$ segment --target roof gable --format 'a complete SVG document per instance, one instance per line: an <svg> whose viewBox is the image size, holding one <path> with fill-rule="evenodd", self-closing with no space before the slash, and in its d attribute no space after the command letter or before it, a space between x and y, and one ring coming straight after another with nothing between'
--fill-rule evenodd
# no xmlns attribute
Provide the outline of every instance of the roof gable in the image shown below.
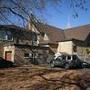
<svg viewBox="0 0 90 90"><path fill-rule="evenodd" d="M64 40L64 30L63 30L59 28L54 27L46 24L38 23L36 24L37 30L41 33L43 33L47 35L50 41L55 42Z"/></svg>

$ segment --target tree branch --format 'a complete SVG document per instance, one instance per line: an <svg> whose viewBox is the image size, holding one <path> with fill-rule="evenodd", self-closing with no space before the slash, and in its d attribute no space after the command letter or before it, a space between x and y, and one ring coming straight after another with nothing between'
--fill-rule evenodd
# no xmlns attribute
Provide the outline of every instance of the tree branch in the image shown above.
<svg viewBox="0 0 90 90"><path fill-rule="evenodd" d="M6 9L13 13L14 14L22 18L23 20L24 18L27 22L29 20L20 14L16 12L12 9L8 7L0 7L0 9Z"/></svg>

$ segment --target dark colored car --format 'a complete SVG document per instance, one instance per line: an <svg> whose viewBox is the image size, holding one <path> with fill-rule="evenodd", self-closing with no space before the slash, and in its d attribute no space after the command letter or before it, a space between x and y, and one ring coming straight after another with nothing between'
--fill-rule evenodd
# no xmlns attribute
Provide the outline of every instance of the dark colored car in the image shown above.
<svg viewBox="0 0 90 90"><path fill-rule="evenodd" d="M4 59L1 57L0 58L0 68L4 68L13 67L14 65L14 63L10 61L8 61Z"/></svg>
<svg viewBox="0 0 90 90"><path fill-rule="evenodd" d="M71 68L69 69L76 68L82 68L83 62L84 61L81 61L79 57L76 55L68 55L66 61L65 69L66 68Z"/></svg>
<svg viewBox="0 0 90 90"><path fill-rule="evenodd" d="M53 67L59 67L68 69L72 69L85 68L90 68L90 64L81 60L80 59L77 55L62 55L58 56L58 57L51 60L50 62L50 66Z"/></svg>
<svg viewBox="0 0 90 90"><path fill-rule="evenodd" d="M54 59L53 58L50 62L50 67L60 67L64 68L64 67L66 63L65 59L61 59L63 58L60 56L58 58Z"/></svg>

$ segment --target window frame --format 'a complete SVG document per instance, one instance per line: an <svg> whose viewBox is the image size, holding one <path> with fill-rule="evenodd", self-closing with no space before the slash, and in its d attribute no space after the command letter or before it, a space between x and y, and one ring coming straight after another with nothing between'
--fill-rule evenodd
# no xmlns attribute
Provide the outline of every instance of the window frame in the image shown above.
<svg viewBox="0 0 90 90"><path fill-rule="evenodd" d="M2 30L1 29L0 34L2 34L0 38L0 41L13 41L13 36L11 31L7 30L8 31L4 30ZM9 34L6 32L10 32L11 36L11 39L9 39Z"/></svg>

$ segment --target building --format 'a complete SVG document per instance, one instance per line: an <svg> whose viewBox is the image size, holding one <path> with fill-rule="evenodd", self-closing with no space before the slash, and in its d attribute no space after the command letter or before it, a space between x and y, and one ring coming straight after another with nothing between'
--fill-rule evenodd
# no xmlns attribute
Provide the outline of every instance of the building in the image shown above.
<svg viewBox="0 0 90 90"><path fill-rule="evenodd" d="M29 29L25 29L17 26L11 25L0 25L0 57L2 57L7 60L9 60L15 63L20 65L23 64L29 64L29 62L31 62L35 64L43 64L47 63L49 56L50 56L57 52L64 52L70 54L76 53L82 57L87 58L85 57L89 57L90 59L90 25L86 25L78 27L67 29L65 30L54 27L46 24L39 23L35 23L31 25Z"/></svg>
<svg viewBox="0 0 90 90"><path fill-rule="evenodd" d="M85 25L73 28L65 29L65 30L58 28L45 24L39 23L37 23L33 25L33 31L36 30L34 31L38 32L38 39L39 45L48 45L48 46L54 53L59 52L65 52L69 54L77 53L79 56L84 57L89 57L90 55L89 56L90 52L90 25Z"/></svg>
<svg viewBox="0 0 90 90"><path fill-rule="evenodd" d="M43 56L44 57L39 57L41 59L42 58L47 56L43 55L42 54L49 51L47 51L48 49L48 47L38 46L37 41L37 36L35 32L31 32L30 30L26 30L23 28L17 26L11 25L0 25L0 57L3 57L5 60L9 60L19 65L24 64L28 64L30 62L30 58L29 58L31 55L31 59L33 54L34 58L37 58L38 57L37 54L37 52L39 52L38 54L40 54L39 56ZM34 62L33 60L33 64L35 62L36 64L39 62L35 61ZM42 61L41 62L41 63L45 61L44 60ZM36 60L34 59L33 59L34 60Z"/></svg>
<svg viewBox="0 0 90 90"><path fill-rule="evenodd" d="M64 33L65 33L65 36L67 40L71 40L72 42L72 47L73 45L72 52L72 53L76 52L79 56L86 58L89 57L90 59L90 24L86 25L85 25L73 28L67 29L66 29Z"/></svg>
<svg viewBox="0 0 90 90"><path fill-rule="evenodd" d="M33 27L32 28L33 32L36 32L37 34L37 40L39 45L42 46L48 46L54 54L55 53L57 52L58 42L59 41L60 41L64 40L65 36L64 35L64 30L61 29L56 27L51 26L46 24L40 23L36 23L32 25Z"/></svg>

